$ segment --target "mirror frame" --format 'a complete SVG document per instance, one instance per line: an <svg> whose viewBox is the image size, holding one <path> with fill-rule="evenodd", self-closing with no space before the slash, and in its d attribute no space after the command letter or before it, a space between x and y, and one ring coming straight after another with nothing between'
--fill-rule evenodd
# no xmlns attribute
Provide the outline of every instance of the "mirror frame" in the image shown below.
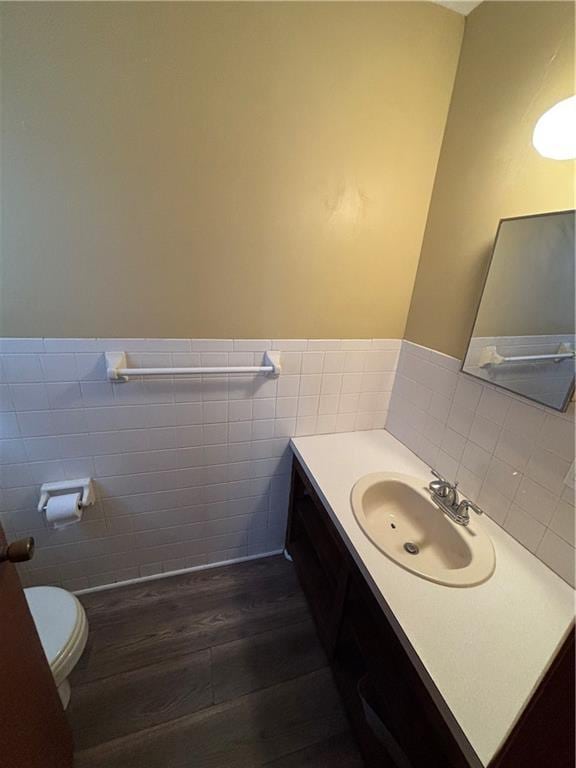
<svg viewBox="0 0 576 768"><path fill-rule="evenodd" d="M537 399L520 393L501 384L497 384L483 379L465 370L464 366L470 347L478 317L486 285L490 272L502 223L545 216L552 216L570 213L576 214L576 209L567 209L558 211L543 212L518 216L501 218L499 222L486 266L482 281L481 288L468 339L466 350L460 366L460 372L465 374L475 381L484 383L497 389L501 389L517 397L525 399L535 403L542 407L559 412L566 412L570 403L574 399L576 380L576 372L572 377L572 383L562 404L558 407L544 403Z"/></svg>

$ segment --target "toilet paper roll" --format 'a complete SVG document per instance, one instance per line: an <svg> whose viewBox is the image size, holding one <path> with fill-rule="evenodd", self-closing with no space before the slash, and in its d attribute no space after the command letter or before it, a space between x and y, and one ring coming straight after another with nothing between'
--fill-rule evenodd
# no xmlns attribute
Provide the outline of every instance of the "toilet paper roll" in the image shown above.
<svg viewBox="0 0 576 768"><path fill-rule="evenodd" d="M81 493L73 493L71 494L57 495L49 497L46 507L46 519L49 525L57 529L63 528L80 520L82 516L81 497Z"/></svg>

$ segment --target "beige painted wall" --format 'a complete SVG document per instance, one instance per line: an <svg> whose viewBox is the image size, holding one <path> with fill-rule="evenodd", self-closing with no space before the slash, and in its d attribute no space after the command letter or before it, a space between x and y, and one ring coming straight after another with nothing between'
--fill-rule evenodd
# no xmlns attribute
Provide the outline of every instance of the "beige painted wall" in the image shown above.
<svg viewBox="0 0 576 768"><path fill-rule="evenodd" d="M480 295L483 277L500 218L574 208L574 163L544 159L531 146L532 129L538 117L550 106L574 92L574 4L567 2L484 2L468 16L462 52L435 184L405 336L413 341L459 357L464 355Z"/></svg>
<svg viewBox="0 0 576 768"><path fill-rule="evenodd" d="M18 336L399 337L403 334L461 42L463 17L429 3L4 3L2 9L3 208L0 334Z"/></svg>

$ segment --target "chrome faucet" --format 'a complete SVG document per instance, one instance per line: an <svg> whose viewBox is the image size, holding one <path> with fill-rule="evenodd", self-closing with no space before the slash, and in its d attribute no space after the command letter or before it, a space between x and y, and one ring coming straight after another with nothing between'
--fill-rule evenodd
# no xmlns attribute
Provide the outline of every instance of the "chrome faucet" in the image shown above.
<svg viewBox="0 0 576 768"><path fill-rule="evenodd" d="M430 482L429 489L433 497L442 500L444 506L452 507L457 507L459 500L457 489L458 483L452 484L441 476L436 470L432 469L432 474L438 479Z"/></svg>
<svg viewBox="0 0 576 768"><path fill-rule="evenodd" d="M456 523L460 525L467 526L470 521L469 509L472 509L475 513L479 515L483 514L483 510L471 501L466 499L460 500L457 489L458 483L451 483L440 475L436 470L432 469L432 473L437 479L430 482L428 489L431 495L433 502Z"/></svg>

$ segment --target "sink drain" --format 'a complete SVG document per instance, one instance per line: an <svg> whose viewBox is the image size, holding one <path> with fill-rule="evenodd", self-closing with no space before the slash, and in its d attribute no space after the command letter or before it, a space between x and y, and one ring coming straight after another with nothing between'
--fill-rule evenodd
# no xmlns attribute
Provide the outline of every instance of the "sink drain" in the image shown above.
<svg viewBox="0 0 576 768"><path fill-rule="evenodd" d="M419 553L419 548L415 543L411 542L406 542L403 546L406 552L410 554L415 555Z"/></svg>

